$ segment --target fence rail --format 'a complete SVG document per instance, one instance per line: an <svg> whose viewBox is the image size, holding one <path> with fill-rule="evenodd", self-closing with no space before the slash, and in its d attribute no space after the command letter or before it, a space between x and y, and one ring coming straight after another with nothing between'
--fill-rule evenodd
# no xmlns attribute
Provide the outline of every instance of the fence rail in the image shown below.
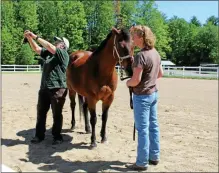
<svg viewBox="0 0 219 173"><path fill-rule="evenodd" d="M41 72L41 66L39 65L1 65L1 71L4 72Z"/></svg>
<svg viewBox="0 0 219 173"><path fill-rule="evenodd" d="M164 75L169 76L189 77L193 77L212 78L217 78L218 80L219 74L219 67L201 67L203 66L191 67L183 66L181 67L177 66L173 67L169 66L167 67L163 66L164 74Z"/></svg>
<svg viewBox="0 0 219 173"><path fill-rule="evenodd" d="M164 74L165 76L169 76L188 77L200 77L213 78L217 78L218 80L219 74L219 67L203 67L199 66L195 67L181 66L163 66ZM1 71L4 72L41 72L41 66L39 65L1 65ZM117 73L119 74L120 72L120 66L116 66Z"/></svg>
<svg viewBox="0 0 219 173"><path fill-rule="evenodd" d="M181 66L163 66L164 75L166 76L181 77L193 77L210 78L217 78L218 80L219 74L219 67L203 67L199 66L195 67ZM120 72L120 67L118 66L116 66L117 73L119 74Z"/></svg>

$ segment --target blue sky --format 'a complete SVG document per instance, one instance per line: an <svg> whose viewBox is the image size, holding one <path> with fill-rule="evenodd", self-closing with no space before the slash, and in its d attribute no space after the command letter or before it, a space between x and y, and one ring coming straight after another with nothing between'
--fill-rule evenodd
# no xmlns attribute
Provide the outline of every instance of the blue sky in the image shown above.
<svg viewBox="0 0 219 173"><path fill-rule="evenodd" d="M190 20L192 16L196 16L197 18L202 24L205 23L206 19L212 15L218 17L218 1L156 1L157 6L159 11L160 11L166 14L168 18L170 18L175 15L181 18L183 18L187 21L189 21Z"/></svg>

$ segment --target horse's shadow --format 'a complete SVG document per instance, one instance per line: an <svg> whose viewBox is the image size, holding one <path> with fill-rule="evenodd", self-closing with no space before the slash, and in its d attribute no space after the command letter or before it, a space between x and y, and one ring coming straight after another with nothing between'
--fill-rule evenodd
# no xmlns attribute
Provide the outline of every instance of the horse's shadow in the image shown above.
<svg viewBox="0 0 219 173"><path fill-rule="evenodd" d="M127 164L119 161L87 161L89 162L77 161L73 162L68 159L66 160L59 156L53 154L57 153L64 152L68 150L77 149L89 149L89 144L83 143L71 144L73 138L67 134L63 134L64 143L57 145L52 145L52 135L49 136L48 133L52 134L51 133L51 129L47 131L45 140L38 144L31 144L30 140L31 140L35 130L33 129L28 130L24 130L17 133L17 136L21 136L25 139L24 141L17 139L16 140L10 139L1 139L1 144L9 147L23 144L28 146L27 158L20 158L19 160L22 162L30 162L34 164L38 165L43 163L45 165L37 167L40 171L48 171L69 172L73 172L78 170L82 170L88 172L92 172L103 171L109 169L119 171L126 171L128 169L120 167ZM92 152L89 150L87 150L87 152Z"/></svg>

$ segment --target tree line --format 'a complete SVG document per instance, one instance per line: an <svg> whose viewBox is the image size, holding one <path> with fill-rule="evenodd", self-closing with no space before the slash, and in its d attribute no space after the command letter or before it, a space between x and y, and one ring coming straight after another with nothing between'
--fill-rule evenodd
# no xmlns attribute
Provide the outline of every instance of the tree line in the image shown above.
<svg viewBox="0 0 219 173"><path fill-rule="evenodd" d="M23 44L23 32L28 29L39 35L52 43L54 36L65 37L69 39L70 45L69 53L78 50L90 50L98 46L106 37L113 26L116 26L118 17L115 14L115 1L69 1L65 0L61 1L38 1L10 0L1 2L1 64L34 64L38 63L34 59L35 54L30 48L29 44ZM128 29L134 24L140 24L149 26L156 35L156 47L163 59L169 59L177 65L192 66L196 66L203 62L208 63L219 63L218 50L218 18L214 16L210 16L202 25L196 16L192 16L190 21L174 16L168 20L166 15L158 10L156 2L152 0L148 1L130 1L120 0L120 18L124 28Z"/></svg>

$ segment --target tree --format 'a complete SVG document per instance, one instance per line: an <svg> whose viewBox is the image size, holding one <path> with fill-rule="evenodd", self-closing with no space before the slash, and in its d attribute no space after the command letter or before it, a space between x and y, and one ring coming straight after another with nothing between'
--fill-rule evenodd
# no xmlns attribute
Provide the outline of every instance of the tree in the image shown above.
<svg viewBox="0 0 219 173"><path fill-rule="evenodd" d="M209 23L213 25L218 26L219 22L219 18L214 16L210 16L206 21L206 24L210 24Z"/></svg>
<svg viewBox="0 0 219 173"><path fill-rule="evenodd" d="M37 6L35 1L23 1L17 0L19 1L13 1L15 13L16 13L16 24L17 36L18 40L16 44L17 46L17 50L16 50L18 55L14 57L17 64L32 64L33 62L33 55L30 53L31 51L30 47L29 50L24 44L23 46L21 42L23 38L23 34L25 30L29 30L35 32L36 34L38 30L38 26L39 20L38 22ZM24 55L24 57L21 57L21 55ZM27 51L26 53L23 51Z"/></svg>
<svg viewBox="0 0 219 173"><path fill-rule="evenodd" d="M70 51L74 51L80 49L86 49L87 47L87 45L84 40L83 35L87 25L87 22L85 16L86 16L85 13L84 7L82 3L78 1L65 1L63 4L63 8L62 8L66 15L60 16L63 22L62 26L60 26L62 32L60 34L68 38L70 43Z"/></svg>
<svg viewBox="0 0 219 173"><path fill-rule="evenodd" d="M59 34L60 23L62 23L62 21L57 19L59 18L58 15L63 14L62 8L60 7L62 2L60 1L59 0L56 4L54 1L39 1L37 4L37 10L39 22L38 26L39 34L44 38L50 41L53 41L53 37L56 36L60 35Z"/></svg>
<svg viewBox="0 0 219 173"><path fill-rule="evenodd" d="M1 26L1 50L2 64L14 64L15 62L15 56L17 52L17 47L16 42L17 44L18 40L16 36L17 34L15 22L16 22L15 18L15 14L13 4L11 1L2 1L1 3L2 11L1 16L2 14L1 21L2 25Z"/></svg>
<svg viewBox="0 0 219 173"><path fill-rule="evenodd" d="M190 23L195 25L196 26L200 27L201 25L200 21L198 20L196 16L193 16L190 21Z"/></svg>
<svg viewBox="0 0 219 173"><path fill-rule="evenodd" d="M1 44L1 55L2 59L1 63L4 64L15 64L16 47L16 46L13 42L13 37L11 33L8 28L3 26L2 29L2 34L1 32L2 37Z"/></svg>
<svg viewBox="0 0 219 173"><path fill-rule="evenodd" d="M96 2L97 1L82 1L83 5L84 5L84 9L86 9L85 12L85 16L87 23L87 27L84 32L83 35L83 37L89 48L90 50L92 46L92 43L91 43L93 39L92 40L93 36L92 37L94 29L94 28L96 24L96 15L93 14L95 14Z"/></svg>
<svg viewBox="0 0 219 173"><path fill-rule="evenodd" d="M136 12L137 1L127 1L123 0L122 2L121 0L121 13L122 25L123 27L129 29L135 22L135 15L134 15Z"/></svg>
<svg viewBox="0 0 219 173"><path fill-rule="evenodd" d="M32 50L29 45L30 44L25 43L27 44L23 44L16 58L16 64L23 65L30 65L34 63L34 54Z"/></svg>
<svg viewBox="0 0 219 173"><path fill-rule="evenodd" d="M87 35L85 35L88 45L89 48L93 47L97 47L101 42L101 41L105 39L107 35L113 26L115 26L114 6L113 2L111 1L83 1L84 7L87 10L85 10L87 22L88 22L87 29Z"/></svg>
<svg viewBox="0 0 219 173"><path fill-rule="evenodd" d="M84 8L82 3L78 1L40 1L38 5L38 10L40 21L39 28L44 38L49 40L49 41L53 42L53 40L54 36L63 37L63 36L67 38L69 40L70 44L70 48L69 52L80 49L84 49L87 47L83 38L83 34L86 27L87 22L86 21Z"/></svg>
<svg viewBox="0 0 219 173"><path fill-rule="evenodd" d="M208 63L217 63L219 58L218 55L218 27L209 23L208 24L201 28L200 28L198 33L196 37L195 38L195 51L197 54L197 64L199 64L203 62Z"/></svg>
<svg viewBox="0 0 219 173"><path fill-rule="evenodd" d="M16 14L17 25L23 32L22 31L20 34L22 39L23 36L23 33L26 30L30 30L34 32L37 32L38 26L39 20L38 22L37 6L35 1L16 1L18 2L14 2L14 6L16 11L15 10Z"/></svg>
<svg viewBox="0 0 219 173"><path fill-rule="evenodd" d="M90 49L98 46L104 40L111 29L116 23L115 8L116 10L115 1L54 1L27 1L15 0L11 1L1 1L1 10L1 46L2 64L24 63L29 64L33 63L33 56L30 52L30 48L26 45L22 45L23 34L24 30L29 29L52 43L54 36L65 37L69 39L70 45L70 52L80 49ZM133 24L150 26L156 37L156 42L155 47L163 58L169 58L178 65L198 65L202 62L214 63L219 62L218 53L218 17L211 16L207 19L203 27L195 15L189 22L175 16L168 20L166 15L158 10L154 0L144 1L131 1L121 0L117 5L122 27L129 28Z"/></svg>
<svg viewBox="0 0 219 173"><path fill-rule="evenodd" d="M105 39L107 35L112 28L114 25L115 27L114 12L114 6L112 2L113 1L100 1L103 3L98 3L96 7L97 16L96 27L96 32L97 42L99 45L101 41Z"/></svg>
<svg viewBox="0 0 219 173"><path fill-rule="evenodd" d="M199 63L205 62L210 63L214 63L218 62L218 37L217 26L215 26L211 23L210 22L206 25L202 26L197 25L196 19L189 23L184 20L177 17L173 17L173 18L169 20L169 32L172 39L171 45L172 49L171 58L176 64L176 65L197 66L201 64Z"/></svg>
<svg viewBox="0 0 219 173"><path fill-rule="evenodd" d="M190 25L184 20L186 19L179 18L175 16L169 20L168 25L170 35L171 39L172 40L170 44L172 51L170 55L169 55L171 60L177 64L175 65L183 65L183 60L185 57L185 53L187 49L190 45L189 46L190 36Z"/></svg>
<svg viewBox="0 0 219 173"><path fill-rule="evenodd" d="M197 53L195 45L196 45L196 41L195 39L198 33L200 27L198 26L196 25L198 24L189 23L188 35L186 36L188 37L187 42L187 47L185 49L184 56L182 56L182 59L181 64L185 66L197 66Z"/></svg>
<svg viewBox="0 0 219 173"><path fill-rule="evenodd" d="M156 42L155 46L162 58L166 58L166 54L171 51L171 46L170 48L169 43L171 40L169 36L168 30L168 26L165 21L164 15L158 11L155 5L154 1L142 1L144 2L140 2L137 7L137 11L135 19L137 24L145 25L150 27L155 35L156 37Z"/></svg>

